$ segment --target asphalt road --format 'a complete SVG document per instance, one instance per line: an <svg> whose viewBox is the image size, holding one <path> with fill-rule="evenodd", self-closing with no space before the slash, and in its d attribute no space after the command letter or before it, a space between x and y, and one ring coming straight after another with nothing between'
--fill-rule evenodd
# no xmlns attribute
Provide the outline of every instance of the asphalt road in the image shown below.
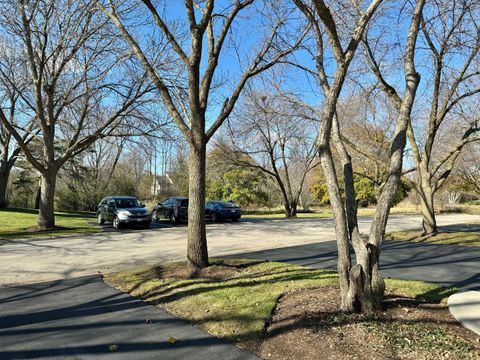
<svg viewBox="0 0 480 360"><path fill-rule="evenodd" d="M165 222L149 230L130 229L118 232L108 231L99 234L77 237L12 241L0 240L0 286L10 286L77 277L124 269L133 266L148 265L168 260L184 259L186 250L186 225L171 227ZM294 220L268 220L260 221L246 220L235 223L208 224L207 229L210 256L222 256L231 255L285 260L319 266L335 266L334 224L332 219L296 219ZM480 255L477 248L455 248L392 242L387 242L383 250L382 261L382 271L390 272L393 276L407 278L417 278L423 274L429 274L435 269L436 278L423 280L452 282L457 283L471 277L470 283L479 282ZM457 214L437 216L440 226L453 226L462 230L463 224L480 220L479 216ZM390 216L388 231L415 228L421 222L418 216ZM370 225L370 218L361 218L359 221L360 231L367 233ZM480 225L469 229L480 232Z"/></svg>
<svg viewBox="0 0 480 360"><path fill-rule="evenodd" d="M104 284L99 276L88 276L78 278L2 289L0 293L0 359L91 359L114 360L145 359L169 359L202 360L206 359L253 360L257 357L203 331L180 319L174 317L155 307L116 290ZM173 344L168 342L169 337L173 337L178 341Z"/></svg>
<svg viewBox="0 0 480 360"><path fill-rule="evenodd" d="M6 286L0 292L0 359L129 359L133 358L152 359L255 359L253 355L243 351L155 308L105 285L98 276L99 272L117 270L134 265L145 265L168 260L185 258L186 226L169 227L165 222L150 230L128 230L113 232L107 228L105 233L82 237L0 242L0 286ZM332 219L300 219L285 221L245 221L238 223L208 224L209 250L211 256L230 256L276 260L323 268L336 266L336 245L334 241L334 228ZM383 275L398 278L424 280L465 289L480 290L480 248L387 241L382 248L381 269ZM468 226L463 224L479 220L479 216L451 215L438 217L440 225L453 230L480 231L480 225ZM389 230L414 228L420 219L410 216L393 216L390 220ZM360 229L367 233L370 219L360 219ZM173 345L167 342L170 335L179 340ZM117 346L116 351L110 351L112 345Z"/></svg>

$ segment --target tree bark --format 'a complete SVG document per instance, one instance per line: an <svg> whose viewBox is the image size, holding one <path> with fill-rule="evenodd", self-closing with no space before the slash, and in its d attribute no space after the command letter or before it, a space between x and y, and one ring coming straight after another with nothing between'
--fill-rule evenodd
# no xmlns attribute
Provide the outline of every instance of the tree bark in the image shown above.
<svg viewBox="0 0 480 360"><path fill-rule="evenodd" d="M284 204L285 212L285 216L288 218L296 218L297 216L297 205L289 202Z"/></svg>
<svg viewBox="0 0 480 360"><path fill-rule="evenodd" d="M38 221L37 225L39 229L50 229L55 227L54 207L54 199L56 183L57 173L58 171L55 169L48 169L41 174L41 190L39 208L39 214Z"/></svg>
<svg viewBox="0 0 480 360"><path fill-rule="evenodd" d="M34 205L34 209L38 210L40 208L41 190L41 177L38 185L36 189L36 193Z"/></svg>
<svg viewBox="0 0 480 360"><path fill-rule="evenodd" d="M188 218L188 233L187 256L189 268L200 269L209 266L206 232L204 224L205 222L205 181L206 145L206 141L200 141L199 145L190 144L189 165L189 195Z"/></svg>
<svg viewBox="0 0 480 360"><path fill-rule="evenodd" d="M420 198L421 202L421 211L422 219L423 235L432 235L438 232L436 221L435 211L434 206L434 193L430 186L426 188L422 185L419 191Z"/></svg>
<svg viewBox="0 0 480 360"><path fill-rule="evenodd" d="M362 239L358 227L356 194L354 186L353 167L351 157L340 138L340 126L336 116L333 123L332 134L333 143L340 157L343 169L345 196L345 204L346 224L350 241L355 253L356 264L351 267L348 274L349 286L343 290L342 297L343 309L350 312L375 311L381 308L384 292L384 286L378 286L378 284L383 284L383 279L375 267L378 262L379 252L372 252L373 247L367 240ZM338 209L337 212L343 211ZM345 258L343 262L347 262Z"/></svg>
<svg viewBox="0 0 480 360"><path fill-rule="evenodd" d="M7 203L6 199L8 182L10 174L11 168L6 162L0 161L0 209L3 209L7 207Z"/></svg>

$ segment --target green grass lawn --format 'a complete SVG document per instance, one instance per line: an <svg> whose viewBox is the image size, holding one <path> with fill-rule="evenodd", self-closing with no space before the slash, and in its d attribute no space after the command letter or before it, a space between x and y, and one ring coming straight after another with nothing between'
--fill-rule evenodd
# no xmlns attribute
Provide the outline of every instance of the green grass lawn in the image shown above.
<svg viewBox="0 0 480 360"><path fill-rule="evenodd" d="M328 207L324 207L326 208L321 208L309 213L297 213L297 218L332 218L333 214L332 210ZM242 215L242 218L249 219L256 218L261 219L285 219L285 215L282 213L267 213L263 214L246 214ZM417 208L413 207L399 206L391 209L391 214L400 215L413 215L418 214ZM358 216L373 216L376 208L358 208Z"/></svg>
<svg viewBox="0 0 480 360"><path fill-rule="evenodd" d="M299 213L297 214L297 218L332 218L333 216L332 211L329 209L322 209L322 210L314 212L308 213ZM247 219L285 219L285 214L281 213L276 213L272 214L248 214L242 215L242 218Z"/></svg>
<svg viewBox="0 0 480 360"><path fill-rule="evenodd" d="M386 235L386 238L395 240L417 242L427 243L442 244L458 245L469 246L480 246L480 232L439 232L432 236L422 236L422 231L411 230L409 231L405 231L393 232Z"/></svg>
<svg viewBox="0 0 480 360"><path fill-rule="evenodd" d="M35 231L35 227L37 222L38 211L30 209L2 209L0 212L0 239L13 240L32 238L42 238L52 236L65 236L89 233L99 232L103 230L95 224L95 218L77 214L65 213L56 213L56 218L55 225L64 228L47 231Z"/></svg>
<svg viewBox="0 0 480 360"><path fill-rule="evenodd" d="M160 306L170 313L200 325L211 334L237 341L243 341L259 337L265 325L265 321L269 318L278 298L282 294L296 289L315 288L327 286L338 286L338 278L336 272L329 270L312 269L290 264L274 262L263 262L244 260L217 260L214 264L221 265L242 270L221 280L214 280L206 278L169 277L168 273L177 268L184 268L185 263L169 263L153 268L143 268L105 275L104 279L106 283L125 292ZM422 282L391 279L386 279L387 290L408 296L434 300L443 300L457 290L449 289Z"/></svg>
<svg viewBox="0 0 480 360"><path fill-rule="evenodd" d="M463 213L476 215L480 213L480 205L456 205L452 206L448 206L443 209L437 209L438 214L443 213ZM313 212L307 213L298 213L296 218L333 218L333 213L329 207L316 208ZM401 205L392 208L390 212L391 215L419 215L420 213L418 208L413 205ZM268 219L285 219L285 215L276 209L276 213L268 213L268 209L264 211L267 213L249 214L245 214L241 216L247 219L251 218ZM364 216L373 216L375 212L375 207L369 207L367 208L358 208L357 213L359 217Z"/></svg>

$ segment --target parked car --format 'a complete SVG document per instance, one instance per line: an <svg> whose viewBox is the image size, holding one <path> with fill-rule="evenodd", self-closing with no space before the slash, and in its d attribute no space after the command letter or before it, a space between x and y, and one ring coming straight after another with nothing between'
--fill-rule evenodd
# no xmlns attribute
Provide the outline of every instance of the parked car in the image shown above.
<svg viewBox="0 0 480 360"><path fill-rule="evenodd" d="M184 197L171 197L173 198L168 198L157 204L152 210L152 221L156 222L160 219L169 219L171 223L177 223L188 220L188 198Z"/></svg>
<svg viewBox="0 0 480 360"><path fill-rule="evenodd" d="M121 196L111 196L105 198L99 203L97 213L97 222L102 225L106 222L112 222L114 228L118 229L123 225L140 225L144 228L149 228L151 223L151 217L148 211L135 197Z"/></svg>
<svg viewBox="0 0 480 360"><path fill-rule="evenodd" d="M241 211L240 207L231 202L218 201L216 200L214 201L208 201L205 206L205 212L206 218L214 222L219 221L230 219L234 221L238 221L241 217Z"/></svg>

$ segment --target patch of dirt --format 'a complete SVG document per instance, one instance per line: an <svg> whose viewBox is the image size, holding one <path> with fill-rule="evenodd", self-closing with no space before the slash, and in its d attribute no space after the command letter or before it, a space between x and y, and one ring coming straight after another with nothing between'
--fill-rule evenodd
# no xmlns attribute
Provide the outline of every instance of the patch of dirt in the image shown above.
<svg viewBox="0 0 480 360"><path fill-rule="evenodd" d="M38 227L39 226L35 226L26 229L27 232L35 233L48 232L62 230L73 230L72 228L57 226L50 228L47 229Z"/></svg>
<svg viewBox="0 0 480 360"><path fill-rule="evenodd" d="M340 291L332 286L314 289L300 290L285 295L279 299L270 321L266 326L263 338L255 341L251 341L240 345L266 359L356 359L360 360L407 359L480 359L480 343L477 335L461 326L450 314L446 305L431 303L392 294L386 294L383 312L378 314L344 314L339 309Z"/></svg>
<svg viewBox="0 0 480 360"><path fill-rule="evenodd" d="M176 265L171 265L167 267L156 267L144 274L141 275L148 279L168 278L183 279L191 279L195 278L202 279L207 279L215 281L221 281L235 276L241 272L241 270L234 267L221 265L212 265L203 269L194 271L183 264Z"/></svg>

